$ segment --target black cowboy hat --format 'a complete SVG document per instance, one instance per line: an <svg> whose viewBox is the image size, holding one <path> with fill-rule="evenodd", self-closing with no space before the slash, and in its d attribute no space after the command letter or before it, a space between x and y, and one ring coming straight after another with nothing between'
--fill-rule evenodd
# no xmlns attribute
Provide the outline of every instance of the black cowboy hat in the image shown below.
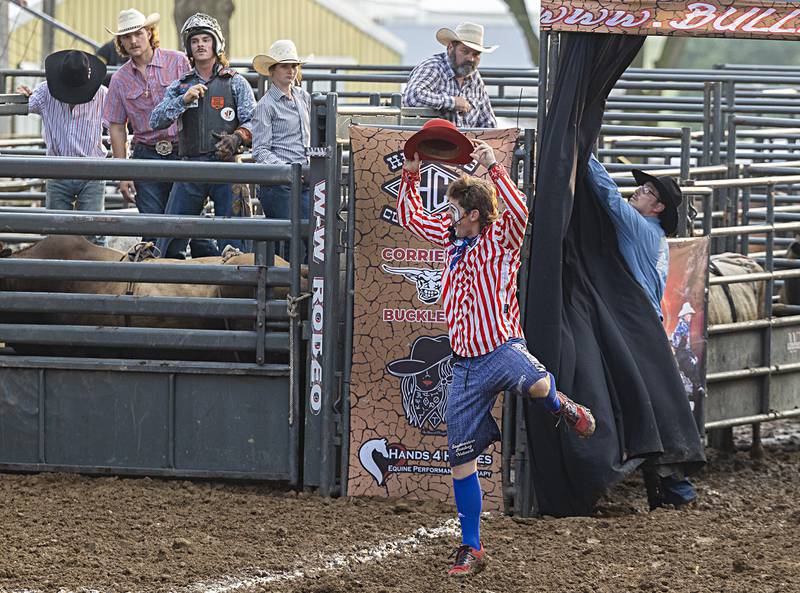
<svg viewBox="0 0 800 593"><path fill-rule="evenodd" d="M640 186L649 182L655 187L659 195L657 200L666 206L659 215L660 223L667 236L673 235L677 231L678 217L678 210L683 198L681 190L677 182L672 177L655 177L644 172L641 170L635 169L631 171L635 180Z"/></svg>
<svg viewBox="0 0 800 593"><path fill-rule="evenodd" d="M451 356L452 352L448 336L430 337L424 336L416 339L413 344L409 358L396 360L388 363L387 368L390 374L400 377L411 376L421 373L437 365Z"/></svg>
<svg viewBox="0 0 800 593"><path fill-rule="evenodd" d="M53 97L62 102L72 104L80 104L87 103L92 100L106 76L106 65L97 57L88 53L77 50L63 50L49 55L45 60L45 71L48 90Z"/></svg>

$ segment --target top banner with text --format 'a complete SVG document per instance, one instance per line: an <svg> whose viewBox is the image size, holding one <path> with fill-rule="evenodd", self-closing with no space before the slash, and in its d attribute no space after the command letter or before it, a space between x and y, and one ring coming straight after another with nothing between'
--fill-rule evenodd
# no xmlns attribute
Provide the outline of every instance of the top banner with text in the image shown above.
<svg viewBox="0 0 800 593"><path fill-rule="evenodd" d="M629 34L638 35L680 35L684 36L776 39L800 39L800 1L761 1L753 0L698 2L677 2L658 0L629 0L625 1L579 0L565 1L541 0L541 30Z"/></svg>

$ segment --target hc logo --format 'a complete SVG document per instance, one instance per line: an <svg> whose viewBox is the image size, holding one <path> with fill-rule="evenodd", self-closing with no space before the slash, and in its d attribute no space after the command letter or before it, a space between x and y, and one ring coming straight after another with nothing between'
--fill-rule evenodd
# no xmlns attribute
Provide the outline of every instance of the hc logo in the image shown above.
<svg viewBox="0 0 800 593"><path fill-rule="evenodd" d="M433 214L444 211L447 207L448 202L446 196L448 184L459 177L459 173L438 163L423 163L420 172L420 178L419 193L422 200L424 210L429 214ZM382 186L382 190L396 199L398 195L401 178L396 178Z"/></svg>

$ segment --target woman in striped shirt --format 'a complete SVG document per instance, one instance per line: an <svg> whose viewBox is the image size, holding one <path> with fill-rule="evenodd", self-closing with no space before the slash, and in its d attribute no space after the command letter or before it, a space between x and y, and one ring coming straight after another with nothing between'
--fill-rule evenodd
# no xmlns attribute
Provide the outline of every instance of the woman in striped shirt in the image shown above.
<svg viewBox="0 0 800 593"><path fill-rule="evenodd" d="M455 576L469 575L479 570L486 558L479 534L482 495L477 472L477 459L490 444L500 439L500 431L491 413L498 392L505 391L530 397L564 420L581 437L592 436L596 423L589 409L576 403L555 388L555 379L528 351L520 324L517 297L517 277L528 214L525 198L512 182L503 166L497 163L491 146L479 141L471 156L490 173L493 184L478 178L464 176L448 185L449 208L443 215L425 213L418 190L420 160L417 154L405 163L397 206L400 224L419 237L449 251L443 277L443 298L453 355L453 376L446 415L449 456L453 478L455 498L462 530L462 543L455 553L455 562L448 574ZM506 210L498 214L497 193L504 199Z"/></svg>

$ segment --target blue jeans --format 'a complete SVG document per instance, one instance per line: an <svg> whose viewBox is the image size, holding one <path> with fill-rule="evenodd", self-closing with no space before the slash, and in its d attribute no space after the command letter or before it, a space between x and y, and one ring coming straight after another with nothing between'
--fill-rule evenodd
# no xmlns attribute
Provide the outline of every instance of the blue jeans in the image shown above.
<svg viewBox="0 0 800 593"><path fill-rule="evenodd" d="M501 437L499 428L491 412L499 392L509 392L514 395L527 394L532 386L547 375L545 367L528 352L525 340L521 338L513 338L485 355L467 358L453 356L452 361L452 382L449 389L445 418L447 426L449 462L452 467L464 464L480 456L487 447Z"/></svg>
<svg viewBox="0 0 800 593"><path fill-rule="evenodd" d="M291 185L270 186L258 185L258 197L266 219L291 220ZM301 194L301 219L305 220L309 218L310 210L309 189L304 187ZM288 261L288 244L280 244L276 243L275 252L282 255ZM301 252L304 263L307 263L307 250L306 241L303 239Z"/></svg>
<svg viewBox="0 0 800 593"><path fill-rule="evenodd" d="M664 502L678 507L689 503L696 499L696 492L690 481L681 475L674 475L660 478L662 497Z"/></svg>
<svg viewBox="0 0 800 593"><path fill-rule="evenodd" d="M201 215L207 196L214 202L215 218L231 217L233 213L233 190L230 184L181 182L175 182L172 187L165 211L166 215ZM193 239L191 245L191 253L193 258L219 255L222 250L228 245L244 250L244 241L225 239L219 241L204 239ZM156 245L163 257L176 258L183 258L190 240L183 238L162 238L157 239ZM213 157L203 156L201 157L188 157L183 160L204 161L217 160Z"/></svg>
<svg viewBox="0 0 800 593"><path fill-rule="evenodd" d="M101 180L74 180L52 179L46 182L46 195L45 208L52 210L71 210L98 212L102 212L104 207L105 182ZM105 236L87 236L86 238L96 244L105 246L107 241Z"/></svg>
<svg viewBox="0 0 800 593"><path fill-rule="evenodd" d="M140 213L151 214L164 214L173 185L171 182L134 181L136 192L136 207ZM141 144L134 144L132 154L132 159L155 160L166 160L175 161L179 160L176 146L170 155L163 156L158 154L153 147ZM210 239L193 239L189 241L194 252L211 252L214 248ZM146 242L151 241L156 242L157 237L143 236L142 241Z"/></svg>
<svg viewBox="0 0 800 593"><path fill-rule="evenodd" d="M266 219L291 219L291 185L271 186L259 185L258 190L258 196ZM309 190L305 186L302 191L301 208L301 219L308 219L310 207L309 200Z"/></svg>

